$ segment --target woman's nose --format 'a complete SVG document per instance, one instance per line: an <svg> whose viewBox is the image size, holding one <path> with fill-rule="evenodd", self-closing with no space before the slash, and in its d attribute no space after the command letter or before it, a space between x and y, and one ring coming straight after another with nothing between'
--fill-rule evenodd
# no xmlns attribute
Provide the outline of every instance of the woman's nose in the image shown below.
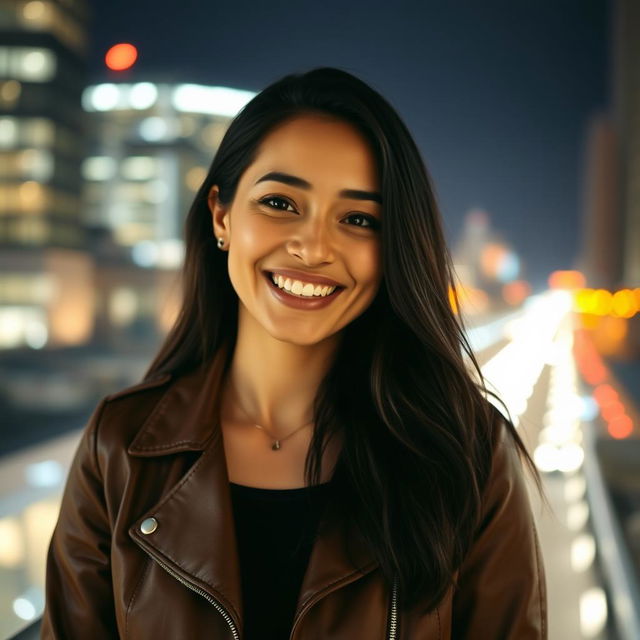
<svg viewBox="0 0 640 640"><path fill-rule="evenodd" d="M290 250L304 258L306 262L313 264L332 260L334 251L333 243L334 241L331 232L327 227L326 222L321 220L313 220L310 218L303 223L299 225L293 237L289 241L289 246Z"/></svg>

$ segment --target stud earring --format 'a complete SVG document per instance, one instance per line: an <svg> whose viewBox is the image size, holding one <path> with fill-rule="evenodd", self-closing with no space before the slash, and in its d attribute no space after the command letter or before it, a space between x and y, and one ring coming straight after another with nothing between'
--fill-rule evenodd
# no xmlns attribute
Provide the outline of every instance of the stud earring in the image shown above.
<svg viewBox="0 0 640 640"><path fill-rule="evenodd" d="M221 236L219 239L218 237L217 245L219 249L223 249L222 248L224 244L224 240Z"/></svg>

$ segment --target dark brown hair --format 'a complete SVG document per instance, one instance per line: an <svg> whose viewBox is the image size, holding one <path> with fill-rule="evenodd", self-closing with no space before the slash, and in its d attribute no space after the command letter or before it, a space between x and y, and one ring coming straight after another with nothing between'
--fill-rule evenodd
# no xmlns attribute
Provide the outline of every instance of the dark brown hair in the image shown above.
<svg viewBox="0 0 640 640"><path fill-rule="evenodd" d="M346 327L334 362L319 386L314 405L315 430L305 464L306 483L319 483L323 447L338 428L343 435L343 446L331 483L340 486L334 516L350 520L361 532L375 554L389 583L397 576L400 608L422 602L429 611L441 600L472 541L480 512L482 491L491 468L491 427L494 409L486 396L491 395L509 411L496 394L488 390L465 333L463 319L451 308L450 290L458 308L452 261L445 242L442 223L428 172L412 136L392 106L376 90L346 71L325 67L283 77L255 96L230 123L185 222L185 258L182 276L183 301L179 314L144 379L169 371L178 375L210 361L219 348L232 354L237 332L238 299L228 276L227 253L217 249L207 198L212 185L219 185L219 201L226 206L233 201L239 178L255 158L257 147L272 128L290 118L307 113L321 113L351 123L368 140L378 165L383 203L381 225L383 281L371 306ZM539 474L510 418L505 421L542 494Z"/></svg>

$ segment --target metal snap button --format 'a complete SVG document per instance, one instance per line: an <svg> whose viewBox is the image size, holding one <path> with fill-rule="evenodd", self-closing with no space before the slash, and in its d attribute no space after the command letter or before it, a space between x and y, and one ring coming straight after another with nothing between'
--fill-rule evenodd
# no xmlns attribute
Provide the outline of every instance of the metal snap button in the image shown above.
<svg viewBox="0 0 640 640"><path fill-rule="evenodd" d="M144 520L140 525L140 529L143 534L149 534L154 532L157 528L158 524L157 520L153 517L149 517Z"/></svg>

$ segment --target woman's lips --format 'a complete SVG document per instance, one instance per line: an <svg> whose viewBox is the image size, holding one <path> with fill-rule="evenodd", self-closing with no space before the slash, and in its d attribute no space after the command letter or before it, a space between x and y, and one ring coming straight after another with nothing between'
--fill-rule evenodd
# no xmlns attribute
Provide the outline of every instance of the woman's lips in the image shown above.
<svg viewBox="0 0 640 640"><path fill-rule="evenodd" d="M337 285L323 285L319 285L323 288L327 286L334 287L334 291L328 295L332 295L339 289L343 289L344 287ZM269 280L273 285L277 287L277 285L273 282L273 272L264 271ZM319 297L321 296L310 296L313 298ZM287 292L295 296L298 294L292 294L291 292ZM314 290L316 286L312 281L311 284L314 284ZM278 287L278 288L287 291L283 288ZM302 297L301 295L297 297ZM309 296L306 297L309 298Z"/></svg>
<svg viewBox="0 0 640 640"><path fill-rule="evenodd" d="M334 291L329 295L325 296L316 296L308 297L300 296L287 292L276 285L272 280L271 273L265 271L263 273L269 287L275 298L290 307L300 309L307 309L311 310L325 307L335 300L345 287L336 287Z"/></svg>

